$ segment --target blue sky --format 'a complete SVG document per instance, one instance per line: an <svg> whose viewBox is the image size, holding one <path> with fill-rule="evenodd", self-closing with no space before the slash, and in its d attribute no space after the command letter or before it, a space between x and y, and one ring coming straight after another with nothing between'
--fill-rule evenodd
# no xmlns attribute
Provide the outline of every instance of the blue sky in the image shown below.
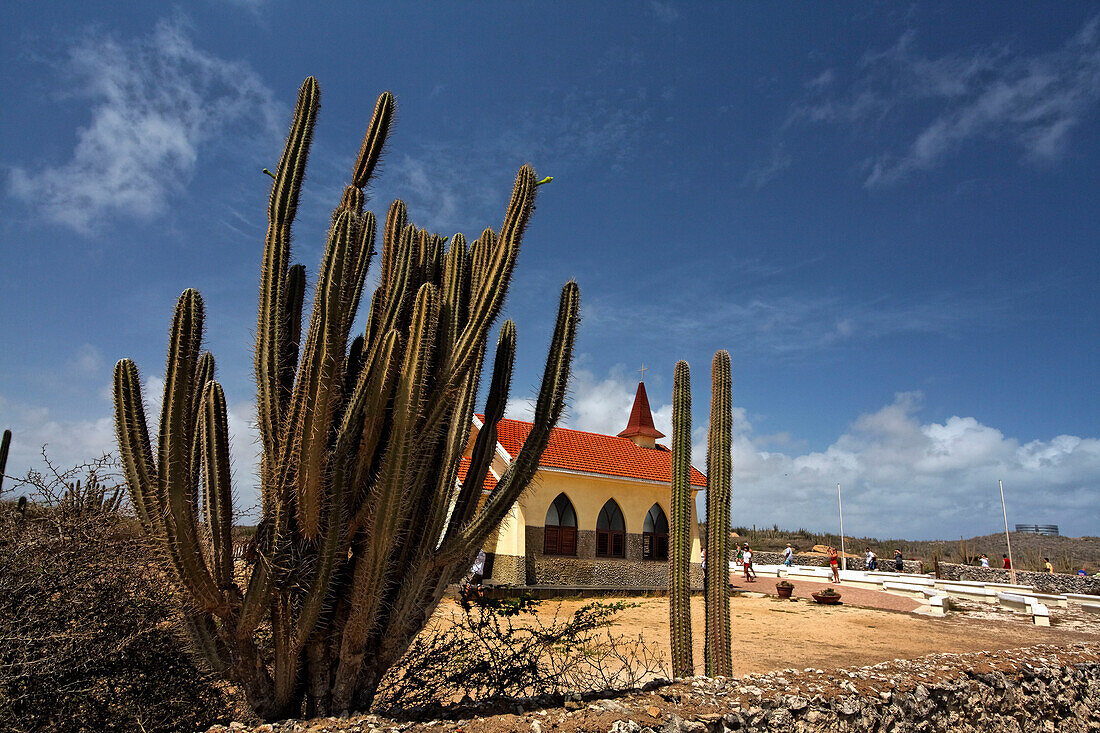
<svg viewBox="0 0 1100 733"><path fill-rule="evenodd" d="M8 474L23 474L46 442L59 462L75 462L111 448L110 368L122 356L134 357L152 387L161 374L171 311L181 289L197 286L207 302L207 336L231 403L240 505L251 504L252 331L269 180L260 171L276 162L297 86L310 73L322 83L323 105L296 235L296 258L315 270L326 225L379 91L394 90L400 113L370 207L381 214L394 196L407 200L413 220L443 232L475 233L499 222L515 169L526 160L555 181L542 189L506 312L521 335L512 413L519 417L536 387L560 284L573 276L582 286L583 311L569 426L616 433L624 425L642 363L659 427L668 425L672 367L682 357L693 366L697 428L705 430L711 354L722 347L733 354L736 419L734 523L833 529L836 482L845 488L845 529L856 534L946 538L996 531L1001 521L996 481L1004 479L1011 522L1056 522L1069 534L1100 534L1099 218L1100 14L1085 3L976 3L957 6L578 3L327 4L304 15L287 1L209 2L168 7L153 3L9 4L0 39L5 104L0 109L0 423L16 432ZM704 463L705 435L698 435L696 464Z"/></svg>

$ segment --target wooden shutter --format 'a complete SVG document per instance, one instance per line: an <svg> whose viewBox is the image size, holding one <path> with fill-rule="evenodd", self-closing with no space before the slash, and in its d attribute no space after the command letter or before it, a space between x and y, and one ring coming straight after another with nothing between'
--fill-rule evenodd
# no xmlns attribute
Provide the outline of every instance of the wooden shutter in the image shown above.
<svg viewBox="0 0 1100 733"><path fill-rule="evenodd" d="M560 554L560 528L557 526L546 526L544 534L544 554Z"/></svg>
<svg viewBox="0 0 1100 733"><path fill-rule="evenodd" d="M559 554L572 556L576 555L576 527L561 527L559 531L560 532L559 549Z"/></svg>
<svg viewBox="0 0 1100 733"><path fill-rule="evenodd" d="M615 532L611 534L612 542L612 550L611 554L616 557L624 557L625 554L624 549L624 534L620 532Z"/></svg>

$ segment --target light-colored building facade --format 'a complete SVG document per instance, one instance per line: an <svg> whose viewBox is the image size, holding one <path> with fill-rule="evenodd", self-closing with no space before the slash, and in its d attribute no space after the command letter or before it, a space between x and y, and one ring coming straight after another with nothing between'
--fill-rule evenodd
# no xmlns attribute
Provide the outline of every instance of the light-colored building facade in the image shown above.
<svg viewBox="0 0 1100 733"><path fill-rule="evenodd" d="M644 384L640 382L627 428L617 437L555 427L531 487L517 502L485 548L489 560L485 580L507 585L646 588L667 588L668 522L670 515L671 451L655 441L664 436L654 428ZM498 426L498 443L483 493L486 497L518 451L531 428L531 423L505 419ZM704 475L692 468L692 585L702 585L700 548L694 497L707 486ZM481 422L477 419L466 451L468 459ZM461 481L469 461L463 461Z"/></svg>

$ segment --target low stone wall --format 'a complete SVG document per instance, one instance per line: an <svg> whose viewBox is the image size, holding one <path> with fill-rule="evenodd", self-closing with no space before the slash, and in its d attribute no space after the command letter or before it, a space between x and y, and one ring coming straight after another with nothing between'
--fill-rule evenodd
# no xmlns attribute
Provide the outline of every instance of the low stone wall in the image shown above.
<svg viewBox="0 0 1100 733"><path fill-rule="evenodd" d="M1016 571L1017 584L1033 586L1039 593L1060 594L1067 593L1100 595L1100 578L1052 573L1043 573L1027 571ZM983 582L1004 583L1012 583L1010 572L1004 569L984 568L961 564L940 562L939 567L939 574L942 579Z"/></svg>
<svg viewBox="0 0 1100 733"><path fill-rule="evenodd" d="M793 562L798 565L825 567L829 565L829 557L818 555L795 554ZM754 564L782 564L784 560L782 553L754 551L753 556ZM916 560L903 560L903 572L920 574L925 572L922 561ZM867 570L866 561L862 558L847 558L847 570ZM893 557L887 559L879 558L877 570L887 572L895 572Z"/></svg>

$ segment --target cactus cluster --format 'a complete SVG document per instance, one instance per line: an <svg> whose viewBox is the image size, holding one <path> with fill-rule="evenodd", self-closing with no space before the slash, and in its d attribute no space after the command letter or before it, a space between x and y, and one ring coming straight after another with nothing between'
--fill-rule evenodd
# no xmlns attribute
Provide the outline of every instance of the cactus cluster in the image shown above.
<svg viewBox="0 0 1100 733"><path fill-rule="evenodd" d="M707 574L705 593L706 612L705 669L708 676L730 676L732 672L728 575L732 468L732 393L731 360L728 352L724 350L715 353L712 363L712 391L707 450L707 560L711 571Z"/></svg>
<svg viewBox="0 0 1100 733"><path fill-rule="evenodd" d="M669 536L669 569L670 642L673 674L678 677L694 676L691 623L690 592L691 525L693 515L691 481L691 390L689 364L681 360L676 365L674 374L672 423L671 516Z"/></svg>
<svg viewBox="0 0 1100 733"><path fill-rule="evenodd" d="M470 246L460 233L446 239L408 222L405 204L395 200L383 225L380 280L366 309L365 330L352 338L352 327L375 250L375 217L364 209L365 189L377 165L395 110L391 94L380 95L350 180L332 217L307 328L301 330L306 271L290 262L293 225L319 104L319 88L312 76L302 85L286 146L273 178L262 270L255 355L262 511L251 554L256 557L245 589L238 586L232 558L232 496L226 401L211 354L202 352L203 302L194 289L181 294L172 325L158 440L155 449L148 436L137 367L125 358L115 367L114 388L117 433L130 495L145 531L155 539L168 574L192 601L186 625L193 643L212 668L237 682L258 714L269 719L304 713L322 715L369 708L382 677L426 624L448 585L456 581L532 479L563 405L578 318L579 290L573 281L564 285L530 435L490 496L479 502L508 393L516 345L516 327L508 320L499 329L485 412L465 481L457 483L458 466L467 444L490 333L504 301L539 183L530 166L520 168L500 231L486 229ZM272 654L262 654L256 636L260 625L270 626Z"/></svg>
<svg viewBox="0 0 1100 733"><path fill-rule="evenodd" d="M85 516L105 514L110 514L116 512L121 508L123 497L123 487L119 485L111 486L101 483L95 474L91 473L83 484L79 480L67 483L66 488L61 497L60 508L66 514L72 516Z"/></svg>

